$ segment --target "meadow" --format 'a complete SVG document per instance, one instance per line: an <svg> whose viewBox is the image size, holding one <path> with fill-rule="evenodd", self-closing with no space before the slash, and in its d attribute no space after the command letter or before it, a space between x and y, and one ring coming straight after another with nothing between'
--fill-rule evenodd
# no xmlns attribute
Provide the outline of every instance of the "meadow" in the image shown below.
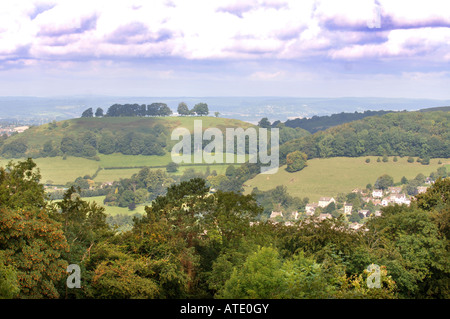
<svg viewBox="0 0 450 319"><path fill-rule="evenodd" d="M268 175L260 174L253 178L245 182L244 190L246 194L250 193L255 186L264 191L274 188L279 185L285 185L290 195L303 198L308 197L311 202L317 202L320 197L325 196L335 196L339 193L347 193L356 188L364 189L368 183L373 185L378 177L384 174L388 174L394 178L394 183L398 183L404 175L407 179L413 179L420 173L428 176L431 172L436 171L438 167L445 165L449 168L450 159L431 159L430 165L422 165L416 162L412 163L407 163L407 157L399 158L397 162L393 162L393 157L390 157L388 162L377 162L377 156L365 156L356 158L340 157L308 160L308 166L299 172L290 173L285 170L285 166L280 167L276 174ZM371 159L370 163L364 162L367 158ZM439 160L444 164L438 165Z"/></svg>
<svg viewBox="0 0 450 319"><path fill-rule="evenodd" d="M68 182L72 182L78 177L88 175L93 176L100 167L100 169L94 179L95 182L100 183L117 181L123 178L128 178L139 171L143 167L148 167L154 169L161 169L165 170L166 165L172 161L171 154L167 152L164 156L126 155L116 153L108 155L99 154L100 161L91 160L86 158L67 156L65 160L60 156L33 159L39 169L42 176L41 181L43 183L53 185L64 185ZM209 166L211 173L214 169L218 174L224 174L226 169L229 164L208 164L203 162L198 164L191 164L185 165L181 164L177 172L172 174L179 175L189 168L194 168L195 171L205 172ZM0 158L0 166L4 167L11 159ZM15 162L26 159L14 159L11 161Z"/></svg>

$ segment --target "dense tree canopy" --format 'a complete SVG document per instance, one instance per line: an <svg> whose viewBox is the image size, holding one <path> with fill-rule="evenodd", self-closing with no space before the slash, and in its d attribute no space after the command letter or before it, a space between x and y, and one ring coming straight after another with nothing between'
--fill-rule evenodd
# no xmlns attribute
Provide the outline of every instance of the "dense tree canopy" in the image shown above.
<svg viewBox="0 0 450 319"><path fill-rule="evenodd" d="M369 117L356 121L327 129L311 135L289 141L280 147L280 160L285 164L287 154L293 151L299 150L307 154L309 159L318 158L344 156L352 157L369 155L410 156L428 157L432 158L447 157L450 153L450 131L448 125L450 121L450 112L402 112L400 113L391 113L380 116Z"/></svg>
<svg viewBox="0 0 450 319"><path fill-rule="evenodd" d="M212 192L205 179L195 178L177 183L169 183L164 171L143 170L117 187L125 189L117 193L122 195L130 189L136 201L153 193L153 201L142 218L135 218L132 228L117 233L106 223L107 217L100 205L85 202L72 186L59 203L51 203L46 200L38 170L31 159L0 169L0 297L7 298L440 298L449 299L449 253L450 179L438 177L433 185L408 206L390 206L382 209L381 216L369 218L361 230L351 230L342 217L321 220L315 216L299 220L290 225L265 221L260 203L267 198L289 209L301 208L308 201L290 197L282 186L270 192L255 191L250 196L226 191ZM72 289L65 286L67 264L78 264L82 272L82 288ZM379 289L368 285L373 265L379 268ZM356 202L358 194L338 195L338 201ZM239 168L229 174L238 174Z"/></svg>

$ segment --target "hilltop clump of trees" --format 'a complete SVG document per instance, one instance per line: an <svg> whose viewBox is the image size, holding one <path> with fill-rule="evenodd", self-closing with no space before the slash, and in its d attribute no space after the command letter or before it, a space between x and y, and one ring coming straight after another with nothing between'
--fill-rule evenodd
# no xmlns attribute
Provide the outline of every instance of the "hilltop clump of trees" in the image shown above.
<svg viewBox="0 0 450 319"><path fill-rule="evenodd" d="M111 105L105 114L102 108L97 108L95 115L92 108L89 108L83 111L81 118L98 117L163 117L172 115L173 111L168 107L166 103L162 103L158 102L147 105L145 104L117 104ZM189 116L193 115L204 116L209 114L209 109L207 103L197 103L190 111L185 102L179 103L177 111L180 116Z"/></svg>

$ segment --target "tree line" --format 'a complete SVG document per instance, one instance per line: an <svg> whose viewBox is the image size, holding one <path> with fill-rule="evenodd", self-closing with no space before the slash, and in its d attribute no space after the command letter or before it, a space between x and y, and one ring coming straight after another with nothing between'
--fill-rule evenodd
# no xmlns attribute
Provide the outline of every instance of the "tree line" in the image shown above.
<svg viewBox="0 0 450 319"><path fill-rule="evenodd" d="M166 103L158 103L160 102L147 105L143 104L116 104L112 105L108 108L106 114L101 107L98 107L94 114L93 108L89 108L84 111L81 116L82 118L97 117L104 117L102 116L111 117L150 117L161 116L163 117L172 115L173 111L168 107ZM177 110L178 114L182 116L193 115L204 116L209 114L209 109L207 103L198 103L190 110L185 102L180 102Z"/></svg>
<svg viewBox="0 0 450 319"><path fill-rule="evenodd" d="M450 153L450 133L448 126L450 119L450 112L400 112L386 114L382 116L368 117L364 119L348 123L296 139L291 140L280 146L280 163L286 163L286 156L295 151L300 151L306 154L308 159L335 157L342 156L346 157L371 156L417 156L421 158L447 158Z"/></svg>

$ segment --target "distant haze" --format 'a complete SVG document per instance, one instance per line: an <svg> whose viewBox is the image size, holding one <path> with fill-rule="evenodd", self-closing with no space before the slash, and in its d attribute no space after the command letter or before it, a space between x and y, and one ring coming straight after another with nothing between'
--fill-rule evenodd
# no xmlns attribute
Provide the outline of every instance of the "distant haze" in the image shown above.
<svg viewBox="0 0 450 319"><path fill-rule="evenodd" d="M150 104L156 102L166 103L175 113L179 102L185 102L190 109L197 103L204 102L208 104L211 117L217 111L220 117L233 118L255 123L263 117L267 117L271 121L279 120L284 121L290 118L303 117L310 117L314 115L324 115L345 112L361 112L367 110L389 110L398 111L405 110L412 111L432 107L450 106L450 100L413 99L399 98L358 98L354 97L342 98L302 98L280 97L128 97L106 96L72 96L68 97L49 98L37 97L0 97L0 118L18 119L23 122L39 124L56 120L80 117L82 112L91 106L95 112L96 108L100 107L106 112L109 106L116 103L121 104Z"/></svg>

